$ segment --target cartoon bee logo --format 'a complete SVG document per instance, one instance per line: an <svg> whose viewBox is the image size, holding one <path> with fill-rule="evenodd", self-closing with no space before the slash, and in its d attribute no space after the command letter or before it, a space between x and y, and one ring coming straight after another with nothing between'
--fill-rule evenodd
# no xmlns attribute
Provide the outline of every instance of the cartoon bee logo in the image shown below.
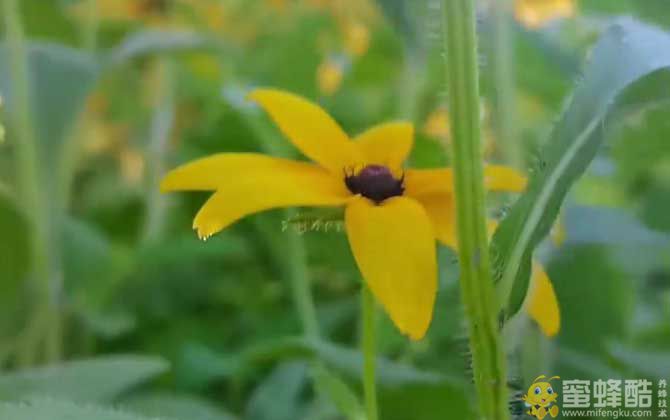
<svg viewBox="0 0 670 420"><path fill-rule="evenodd" d="M550 381L554 379L560 379L560 376L554 376L544 381L540 382L540 380L547 377L544 375L539 375L533 382L529 388L527 394L522 397L522 399L528 409L527 414L528 414L540 420L544 419L549 413L553 419L559 414L559 408L556 402L558 395L551 386Z"/></svg>

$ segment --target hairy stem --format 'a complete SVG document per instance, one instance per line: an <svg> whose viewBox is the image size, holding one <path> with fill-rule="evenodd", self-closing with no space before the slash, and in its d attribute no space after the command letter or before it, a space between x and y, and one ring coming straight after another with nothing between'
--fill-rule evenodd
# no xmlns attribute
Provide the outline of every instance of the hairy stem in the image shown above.
<svg viewBox="0 0 670 420"><path fill-rule="evenodd" d="M518 168L523 166L523 158L521 145L516 128L517 124L516 117L516 105L514 63L514 51L511 9L513 5L511 0L496 0L491 3L494 12L492 50L492 65L494 76L494 94L493 121L498 137L498 142L502 156L506 163Z"/></svg>
<svg viewBox="0 0 670 420"><path fill-rule="evenodd" d="M480 140L480 105L477 60L477 44L473 0L444 0L442 4L444 13L445 51L450 110L452 117L452 149L461 282L461 293L469 328L469 338L473 361L474 379L477 392L480 415L482 419L495 420L508 418L504 349L496 322L497 303L494 293L495 289L491 278L486 221L485 196L482 155Z"/></svg>
<svg viewBox="0 0 670 420"><path fill-rule="evenodd" d="M82 38L83 48L91 53L95 53L97 49L99 25L100 25L99 15L98 0L87 0L85 5L86 9L86 14L82 29Z"/></svg>

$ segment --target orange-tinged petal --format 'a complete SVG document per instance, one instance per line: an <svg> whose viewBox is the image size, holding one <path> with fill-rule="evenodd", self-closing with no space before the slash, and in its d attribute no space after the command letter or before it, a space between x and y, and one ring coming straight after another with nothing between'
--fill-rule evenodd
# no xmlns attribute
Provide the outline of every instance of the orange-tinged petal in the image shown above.
<svg viewBox="0 0 670 420"><path fill-rule="evenodd" d="M414 129L412 124L407 122L391 122L373 127L359 135L354 140L360 149L365 164L375 164L387 166L393 170L399 170L403 163L411 151L413 144Z"/></svg>
<svg viewBox="0 0 670 420"><path fill-rule="evenodd" d="M248 214L277 207L298 206L336 206L343 205L350 195L341 181L324 169L312 164L274 158L262 155L240 153L242 154L219 154L187 164L172 171L164 179L161 185L162 191L187 190L216 190L195 217L193 225L200 237L208 237Z"/></svg>
<svg viewBox="0 0 670 420"><path fill-rule="evenodd" d="M423 207L416 201L406 197L392 197L378 206L363 197L357 197L347 205L345 216L346 227L351 249L364 279L400 331L414 340L419 340L424 336L432 319L433 309L437 287L437 276L436 253L433 227Z"/></svg>
<svg viewBox="0 0 670 420"><path fill-rule="evenodd" d="M538 263L533 263L531 282L528 296L525 304L525 308L530 317L537 323L544 334L549 337L555 336L560 331L560 310L553 286L548 276L542 266Z"/></svg>
<svg viewBox="0 0 670 420"><path fill-rule="evenodd" d="M415 169L406 171L405 179L406 193L414 197L425 194L434 194L439 193L444 194L453 193L454 189L453 182L453 171L449 168L442 168L440 169ZM520 192L524 190L526 186L526 178L516 170L509 167L497 165L488 165L484 167L485 185L488 191L499 191Z"/></svg>
<svg viewBox="0 0 670 420"><path fill-rule="evenodd" d="M337 123L319 106L296 95L278 90L266 89L259 89L252 92L249 97L263 107L291 142L309 158L335 173L342 174L345 167L353 165L360 161L358 151L355 145Z"/></svg>

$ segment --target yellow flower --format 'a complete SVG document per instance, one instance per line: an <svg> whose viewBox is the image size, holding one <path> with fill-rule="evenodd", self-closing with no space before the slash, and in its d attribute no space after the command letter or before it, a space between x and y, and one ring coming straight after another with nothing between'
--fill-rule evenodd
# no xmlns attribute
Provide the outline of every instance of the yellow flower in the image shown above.
<svg viewBox="0 0 670 420"><path fill-rule="evenodd" d="M317 67L317 83L321 93L327 96L333 95L340 87L344 76L343 71L342 64L335 59L331 58L327 58Z"/></svg>
<svg viewBox="0 0 670 420"><path fill-rule="evenodd" d="M345 226L351 249L364 280L401 332L416 340L424 336L431 321L437 288L436 239L449 246L456 247L455 217L451 169L403 169L403 164L413 145L413 125L406 122L391 122L375 126L351 139L327 113L316 105L296 95L276 90L260 89L251 93L250 97L266 111L290 141L316 164L276 158L254 153L221 153L192 162L171 171L160 184L162 191L192 190L215 191L195 217L193 225L200 238L207 238L247 215L268 209L291 206L345 207ZM526 179L511 168L491 165L485 168L485 181L488 190L517 192L525 189Z"/></svg>
<svg viewBox="0 0 670 420"><path fill-rule="evenodd" d="M344 24L343 30L344 32L344 37L345 51L354 57L359 57L366 53L370 44L370 34L366 25L357 21L351 21Z"/></svg>
<svg viewBox="0 0 670 420"><path fill-rule="evenodd" d="M550 21L561 18L566 18L574 16L576 9L574 0L515 0L515 13L516 19L527 27L535 29Z"/></svg>
<svg viewBox="0 0 670 420"><path fill-rule="evenodd" d="M427 119L424 126L424 132L429 136L434 138L446 140L450 134L451 128L451 122L449 113L445 107L439 107L430 114Z"/></svg>

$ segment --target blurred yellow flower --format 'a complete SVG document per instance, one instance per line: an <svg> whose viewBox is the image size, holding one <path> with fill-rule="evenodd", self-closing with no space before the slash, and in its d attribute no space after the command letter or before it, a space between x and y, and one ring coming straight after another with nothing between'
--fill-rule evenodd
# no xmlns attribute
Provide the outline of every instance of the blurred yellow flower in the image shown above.
<svg viewBox="0 0 670 420"><path fill-rule="evenodd" d="M267 1L271 7L279 11L285 11L288 3L288 0L267 0Z"/></svg>
<svg viewBox="0 0 670 420"><path fill-rule="evenodd" d="M130 185L137 185L143 180L145 165L145 160L141 152L133 148L127 147L120 150L120 168L123 179Z"/></svg>
<svg viewBox="0 0 670 420"><path fill-rule="evenodd" d="M244 216L268 209L291 206L345 207L345 226L351 249L364 280L401 332L416 341L424 336L431 322L437 287L436 239L452 248L456 246L452 169L403 169L403 164L413 145L413 125L406 122L391 122L375 126L351 139L327 113L316 105L298 96L278 90L260 89L251 93L250 97L266 111L292 143L317 164L276 158L254 153L221 153L186 164L170 172L161 183L161 191L199 190L215 192L195 216L193 226L200 238L206 239ZM485 167L485 180L487 188L494 191L522 191L526 184L525 178L511 168L493 165Z"/></svg>
<svg viewBox="0 0 670 420"><path fill-rule="evenodd" d="M368 27L364 24L358 21L348 21L343 26L345 52L354 57L360 57L366 53L370 44L370 33Z"/></svg>
<svg viewBox="0 0 670 420"><path fill-rule="evenodd" d="M576 11L576 6L573 0L515 0L515 16L518 21L528 27L534 29L538 28L550 21L561 18L566 18L574 16Z"/></svg>
<svg viewBox="0 0 670 420"><path fill-rule="evenodd" d="M445 107L439 107L432 112L428 117L424 125L424 133L431 137L445 140L450 136L451 124L449 113Z"/></svg>
<svg viewBox="0 0 670 420"><path fill-rule="evenodd" d="M430 137L441 141L445 144L449 144L450 140L451 121L449 113L446 107L440 106L430 113L424 124L423 132ZM495 149L495 140L492 131L485 126L484 125L482 133L483 154L486 158L491 155Z"/></svg>
<svg viewBox="0 0 670 420"><path fill-rule="evenodd" d="M343 78L343 66L335 59L329 57L329 58L324 59L317 69L317 82L320 92L326 96L330 96L336 92L341 85Z"/></svg>

